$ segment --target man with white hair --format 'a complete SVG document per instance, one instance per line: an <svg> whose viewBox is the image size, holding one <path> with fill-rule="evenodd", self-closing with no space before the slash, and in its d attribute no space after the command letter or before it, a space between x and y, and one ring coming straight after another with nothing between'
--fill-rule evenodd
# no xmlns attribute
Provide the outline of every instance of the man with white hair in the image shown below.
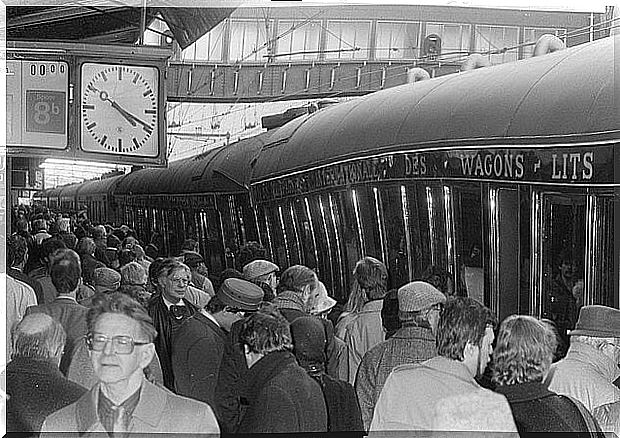
<svg viewBox="0 0 620 438"><path fill-rule="evenodd" d="M603 417L602 406L620 402L620 389L612 383L620 376L620 310L600 305L589 305L581 308L575 329L570 332L571 344L566 357L553 365L547 379L551 391L576 398L592 412L601 425L607 423ZM616 434L620 435L620 430L615 430Z"/></svg>

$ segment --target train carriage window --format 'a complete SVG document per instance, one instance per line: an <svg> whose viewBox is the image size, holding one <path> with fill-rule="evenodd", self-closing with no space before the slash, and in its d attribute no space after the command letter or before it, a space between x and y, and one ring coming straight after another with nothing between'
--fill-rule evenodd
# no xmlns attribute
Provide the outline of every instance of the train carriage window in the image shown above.
<svg viewBox="0 0 620 438"><path fill-rule="evenodd" d="M513 49L500 53L495 53L488 55L492 64L498 64L516 61L518 56L518 27L488 25L475 25L475 52L486 53L496 52L501 48L508 47Z"/></svg>
<svg viewBox="0 0 620 438"><path fill-rule="evenodd" d="M411 255L413 266L412 278L420 278L422 274L431 264L430 236L428 205L424 186L420 185L416 185L411 187L406 187L406 196L409 219L409 254Z"/></svg>
<svg viewBox="0 0 620 438"><path fill-rule="evenodd" d="M542 274L540 278L542 289L541 303L542 309L542 316L555 322L562 337L568 342L567 331L574 328L577 319L579 303L575 297L577 294L576 285L584 280L584 264L586 257L586 210L587 200L585 195L577 194L564 194L542 193L542 221L540 239L539 243L542 256L538 268Z"/></svg>
<svg viewBox="0 0 620 438"><path fill-rule="evenodd" d="M473 185L469 186L457 186L452 189L455 235L456 264L458 267L457 284L454 292L461 290L463 294L480 300L484 295L484 269L483 259L484 255L483 236L483 221L482 216L483 210L481 198L481 190L479 186Z"/></svg>
<svg viewBox="0 0 620 438"><path fill-rule="evenodd" d="M225 246L225 251L227 260L226 267L233 267L236 269L240 269L235 264L235 255L238 251L240 244L237 225L237 221L235 215L234 205L229 197L218 198L217 205L222 218L221 223Z"/></svg>
<svg viewBox="0 0 620 438"><path fill-rule="evenodd" d="M393 187L379 188L380 198L380 207L385 230L385 236L387 252L387 258L386 265L390 274L391 288L398 288L409 281L408 257L408 251L406 243L404 212L402 203L400 187L397 186Z"/></svg>
<svg viewBox="0 0 620 438"><path fill-rule="evenodd" d="M366 186L356 188L357 199L361 220L362 229L365 230L363 234L365 247L363 253L366 255L374 257L378 259L382 259L382 244L380 238L379 220L377 217L377 210L375 204L375 196L373 190Z"/></svg>
<svg viewBox="0 0 620 438"><path fill-rule="evenodd" d="M260 206L256 207L256 211L258 226L258 230L260 238L262 244L265 248L267 252L269 259L275 260L274 255L273 245L270 228L264 207Z"/></svg>
<svg viewBox="0 0 620 438"><path fill-rule="evenodd" d="M328 208L326 208L327 214L329 234L333 235L334 239L334 243L332 247L335 264L335 274L337 277L337 282L330 291L332 296L344 301L344 299L347 295L346 285L345 262L346 254L344 250L344 245L342 233L343 228L342 223L342 218L339 206L335 199L334 194L329 194L326 200L328 204Z"/></svg>
<svg viewBox="0 0 620 438"><path fill-rule="evenodd" d="M591 299L587 301L577 295L578 306L582 301L619 308L618 294L614 294L618 287L618 278L614 274L614 263L618 263L613 259L619 255L614 251L614 228L616 224L614 211L620 209L620 198L611 196L593 198L592 207L589 213L588 223L594 224L588 228L592 234L591 238L593 249L589 258L593 275L587 285L586 290L592 290Z"/></svg>
<svg viewBox="0 0 620 438"><path fill-rule="evenodd" d="M356 189L346 192L340 192L334 195L338 209L340 221L339 228L340 226L342 236L341 240L343 255L343 274L345 281L345 285L350 285L352 275L356 262L363 257L362 248L363 237L359 228L361 219L359 216L359 211L356 209L357 197ZM348 294L348 290L346 290L347 294L342 299L346 299Z"/></svg>
<svg viewBox="0 0 620 438"><path fill-rule="evenodd" d="M281 217L283 218L285 239L287 246L290 263L290 265L300 264L302 263L302 259L299 240L299 236L297 230L297 225L295 222L292 212L292 204L287 204L279 207Z"/></svg>
<svg viewBox="0 0 620 438"><path fill-rule="evenodd" d="M199 226L200 234L202 242L202 250L210 272L221 272L226 266L223 256L224 252L219 215L217 211L212 209L201 210L197 213Z"/></svg>
<svg viewBox="0 0 620 438"><path fill-rule="evenodd" d="M433 265L451 271L449 263L447 248L447 235L449 231L446 227L444 190L442 186L426 186L425 191L427 210L428 216L426 220L428 227L430 247L431 263Z"/></svg>
<svg viewBox="0 0 620 438"><path fill-rule="evenodd" d="M280 267L282 271L288 267L289 267L289 261L287 253L287 248L284 235L284 226L281 222L280 218L279 209L276 205L265 209L268 227L273 247L274 262Z"/></svg>
<svg viewBox="0 0 620 438"><path fill-rule="evenodd" d="M334 286L338 280L335 274L334 265L335 261L332 257L332 246L334 242L330 237L327 231L327 222L326 218L325 207L319 197L310 197L308 203L310 213L314 227L316 247L318 256L319 279L323 281L329 291L333 291Z"/></svg>
<svg viewBox="0 0 620 438"><path fill-rule="evenodd" d="M317 274L321 279L322 273L318 268L317 262L318 258L315 239L314 225L312 222L309 210L309 203L307 198L302 199L295 199L292 205L297 221L298 227L298 231L300 238L302 255L303 259L303 264L311 269L317 270Z"/></svg>

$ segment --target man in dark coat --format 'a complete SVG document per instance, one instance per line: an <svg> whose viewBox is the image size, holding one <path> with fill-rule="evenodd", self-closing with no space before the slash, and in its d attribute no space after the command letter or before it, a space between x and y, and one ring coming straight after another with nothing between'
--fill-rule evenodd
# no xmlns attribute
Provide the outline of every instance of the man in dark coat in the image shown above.
<svg viewBox="0 0 620 438"><path fill-rule="evenodd" d="M326 359L325 350L326 338L324 329L319 319L308 316L298 318L290 325L294 348L294 353L301 367L305 369L309 376L319 383L323 392L326 404L328 416L328 432L358 432L357 437L365 435L360 408L355 390L351 384L345 381L334 378L325 373L325 365Z"/></svg>
<svg viewBox="0 0 620 438"><path fill-rule="evenodd" d="M66 340L66 336L61 324L42 312L26 316L14 329L14 352L12 361L7 364L6 379L8 399L6 408L7 432L23 433L34 437L40 432L43 421L50 414L76 401L86 392L85 388L66 379L59 370L58 366Z"/></svg>
<svg viewBox="0 0 620 438"><path fill-rule="evenodd" d="M205 308L200 310L184 322L173 337L172 346L172 366L175 378L175 384L177 393L215 406L215 392L225 347L229 341L228 334L233 323L241 319L244 312L257 311L263 297L263 290L258 286L242 279L227 279Z"/></svg>
<svg viewBox="0 0 620 438"><path fill-rule="evenodd" d="M29 307L26 311L26 315L33 313L45 313L60 322L67 335L66 347L60 363L60 369L66 376L73 353L74 346L78 340L87 334L86 315L89 309L77 303L76 298L77 291L80 285L81 271L79 256L72 250L66 248L57 251L51 256L50 269L51 280L58 293L57 297L52 303Z"/></svg>
<svg viewBox="0 0 620 438"><path fill-rule="evenodd" d="M175 392L174 376L172 366L172 340L176 332L185 320L195 314L198 308L185 298L191 277L190 271L187 266L173 258L167 259L157 260L151 264L149 271L149 277L156 287L157 292L150 300L148 304L148 312L158 333L155 343L156 351L160 360L164 381L164 386L170 390Z"/></svg>
<svg viewBox="0 0 620 438"><path fill-rule="evenodd" d="M258 312L251 315L245 320L241 329L240 336L249 370L242 400L242 413L238 433L284 433L327 432L327 410L320 386L298 364L292 352L292 341L288 322L277 311L269 312Z"/></svg>

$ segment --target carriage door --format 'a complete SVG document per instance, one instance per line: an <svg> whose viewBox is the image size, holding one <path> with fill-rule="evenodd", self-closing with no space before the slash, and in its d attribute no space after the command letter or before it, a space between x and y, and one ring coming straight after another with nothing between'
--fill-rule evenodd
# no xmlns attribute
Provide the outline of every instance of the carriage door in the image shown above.
<svg viewBox="0 0 620 438"><path fill-rule="evenodd" d="M588 196L581 194L538 192L533 197L535 225L532 231L533 242L532 249L532 283L531 310L534 315L551 319L562 326L563 330L572 328L576 322L578 307L584 303L584 281L586 258L586 244L587 236L586 225L588 206ZM575 298L574 302L571 295Z"/></svg>

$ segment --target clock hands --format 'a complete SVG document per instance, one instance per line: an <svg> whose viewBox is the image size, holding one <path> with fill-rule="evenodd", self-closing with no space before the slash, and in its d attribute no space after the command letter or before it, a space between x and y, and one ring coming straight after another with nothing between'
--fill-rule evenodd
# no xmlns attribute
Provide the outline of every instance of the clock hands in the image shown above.
<svg viewBox="0 0 620 438"><path fill-rule="evenodd" d="M99 98L103 101L108 101L114 109L118 111L132 126L136 126L136 122L139 123L146 128L150 129L150 125L140 119L120 106L117 102L111 99L106 91L102 91L96 90L99 91Z"/></svg>

